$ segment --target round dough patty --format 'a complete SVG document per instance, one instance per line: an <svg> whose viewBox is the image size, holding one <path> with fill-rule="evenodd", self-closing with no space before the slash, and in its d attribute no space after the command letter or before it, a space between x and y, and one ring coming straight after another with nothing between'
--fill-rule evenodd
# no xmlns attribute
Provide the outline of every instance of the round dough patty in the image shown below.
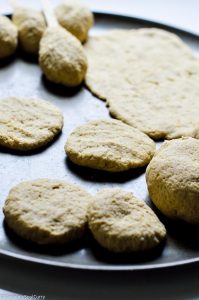
<svg viewBox="0 0 199 300"><path fill-rule="evenodd" d="M32 54L37 55L39 50L39 44L46 27L45 20L41 12L35 10L24 8L19 7L14 10L14 12L12 17L13 23L17 26L19 34L19 40L21 48L28 53Z"/></svg>
<svg viewBox="0 0 199 300"><path fill-rule="evenodd" d="M89 66L86 78L86 83L90 90L99 97L106 100L111 114L116 118L139 129L155 139L165 138L168 139L178 138L184 136L190 136L199 138L199 83L199 62L190 49L174 34L162 30L151 28L153 29L125 30L114 30L103 36L91 37L85 47Z"/></svg>
<svg viewBox="0 0 199 300"><path fill-rule="evenodd" d="M18 38L18 34L16 26L14 25L8 17L0 15L0 58L4 58L9 56L13 54L15 51L17 47L18 41L17 36Z"/></svg>
<svg viewBox="0 0 199 300"><path fill-rule="evenodd" d="M109 250L115 252L127 252L148 250L157 246L166 236L166 230L163 224L159 220L152 210L147 206L145 202L134 197L132 193L116 188L114 189L106 189L99 191L95 197L95 201L93 201L89 207L88 216L89 227L93 235L100 245Z"/></svg>
<svg viewBox="0 0 199 300"><path fill-rule="evenodd" d="M162 213L171 218L184 220L190 223L199 224L199 140L192 138L183 138L181 139L165 142L157 152L147 168L146 176L149 193L152 200L157 207Z"/></svg>
<svg viewBox="0 0 199 300"><path fill-rule="evenodd" d="M35 149L45 145L51 141L61 130L63 126L63 118L62 114L55 106L48 102L43 100L37 99L27 99L19 97L11 97L7 98L0 99L0 145L13 149L24 151Z"/></svg>
<svg viewBox="0 0 199 300"><path fill-rule="evenodd" d="M65 146L65 150L70 159L75 163L82 166L114 172L123 171L127 170L131 168L141 167L149 163L155 151L155 143L150 138L140 131L117 120L96 120L76 128L69 137Z"/></svg>
<svg viewBox="0 0 199 300"><path fill-rule="evenodd" d="M42 38L40 43L39 58L39 62L42 69L47 79L53 82L62 84L66 86L72 87L77 86L82 82L85 76L87 69L87 60L82 46L78 39L73 36L70 32L68 32L60 26L58 27L51 27L46 30Z"/></svg>
<svg viewBox="0 0 199 300"><path fill-rule="evenodd" d="M36 181L23 182L11 189L3 209L6 222L11 229L17 234L23 238L30 240L39 244L43 244L66 243L79 238L83 236L87 223L87 212L88 206L91 201L91 196L86 191L75 185L58 180L41 179Z"/></svg>
<svg viewBox="0 0 199 300"><path fill-rule="evenodd" d="M92 13L87 6L84 5L83 1L75 0L64 0L64 2L60 4L56 7L55 12L57 18L61 26L62 26L71 33L78 38L81 42L85 42L87 40L88 34L89 29L91 28L94 22L94 18Z"/></svg>

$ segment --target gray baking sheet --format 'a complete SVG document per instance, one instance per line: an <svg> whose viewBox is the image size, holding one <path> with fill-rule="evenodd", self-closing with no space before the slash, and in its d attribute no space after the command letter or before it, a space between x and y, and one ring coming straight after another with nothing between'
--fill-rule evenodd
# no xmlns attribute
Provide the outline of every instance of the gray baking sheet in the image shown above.
<svg viewBox="0 0 199 300"><path fill-rule="evenodd" d="M145 201L155 210L149 198L145 180L145 168L138 169L123 173L113 174L92 170L76 166L67 159L64 150L64 145L69 134L75 127L93 119L104 118L110 118L105 103L92 95L83 85L77 89L68 89L48 82L43 76L36 59L30 59L19 52L13 60L0 63L0 97L9 96L22 96L42 98L51 102L60 108L64 115L64 126L62 134L50 145L37 151L26 153L18 153L1 148L0 153L0 206L2 207L10 188L22 181L40 178L55 178L78 184L93 194L104 187L119 187L133 192L135 196ZM38 247L19 238L9 231L4 222L1 208L0 215L0 255L25 260L35 263L40 263L69 268L95 270L141 270L172 267L199 262L199 242L198 227L190 226L168 220L158 213L160 218L167 228L168 236L166 243L152 253L137 255L133 254L122 256L109 254L97 245L89 234L84 241L57 249L42 247ZM199 37L190 33L163 25L139 19L115 15L95 13L95 25L91 32L92 35L102 33L114 28L160 27L176 33L192 48L195 53L199 56Z"/></svg>

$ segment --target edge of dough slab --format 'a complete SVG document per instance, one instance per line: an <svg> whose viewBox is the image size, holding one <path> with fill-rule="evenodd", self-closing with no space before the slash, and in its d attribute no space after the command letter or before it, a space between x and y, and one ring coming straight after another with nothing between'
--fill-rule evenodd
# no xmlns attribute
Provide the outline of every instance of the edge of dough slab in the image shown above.
<svg viewBox="0 0 199 300"><path fill-rule="evenodd" d="M86 84L91 91L100 98L106 101L109 110L112 116L142 131L154 139L172 139L187 136L199 138L199 117L198 113L199 109L199 61L191 49L176 35L166 31L154 28L144 28L146 29L120 30L112 30L105 35L91 36L85 46L85 50L88 60L88 69L85 80Z"/></svg>
<svg viewBox="0 0 199 300"><path fill-rule="evenodd" d="M84 42L87 40L88 34L89 29L93 26L94 21L94 17L92 13L89 8L85 5L83 1L75 0L65 0L55 8L55 14L57 18L60 25L70 32L75 36L82 42Z"/></svg>
<svg viewBox="0 0 199 300"><path fill-rule="evenodd" d="M43 35L40 43L39 58L39 63L43 72L47 78L49 80L56 83L62 84L69 87L74 87L80 85L84 79L87 69L87 59L82 46L79 40L60 26L47 28Z"/></svg>
<svg viewBox="0 0 199 300"><path fill-rule="evenodd" d="M1 15L0 16L0 59L8 57L12 55L16 50L18 42L18 34L17 29L16 27L8 17Z"/></svg>
<svg viewBox="0 0 199 300"><path fill-rule="evenodd" d="M166 238L166 229L152 210L144 201L138 199L131 193L118 188L112 188L102 190L96 194L92 202L89 207L88 214L88 219L89 227L94 237L100 245L107 249L116 253L140 251L145 251L156 247Z"/></svg>
<svg viewBox="0 0 199 300"><path fill-rule="evenodd" d="M190 223L199 225L199 140L192 138L182 138L180 139L164 142L149 164L146 171L146 179L150 196L152 201L163 214L170 218L183 220Z"/></svg>
<svg viewBox="0 0 199 300"><path fill-rule="evenodd" d="M119 172L147 165L155 153L155 143L146 135L140 131L117 120L111 119L106 119L102 120L95 120L78 127L70 134L65 145L65 149L66 153L72 162L81 166L113 172Z"/></svg>
<svg viewBox="0 0 199 300"><path fill-rule="evenodd" d="M0 145L8 148L22 151L26 151L36 149L45 145L52 141L57 134L61 132L63 125L63 115L56 106L47 101L39 99L34 99L22 97L8 97L0 99Z"/></svg>
<svg viewBox="0 0 199 300"><path fill-rule="evenodd" d="M87 209L92 196L77 185L71 184L61 180L38 179L32 181L22 182L11 189L3 207L6 223L14 232L23 238L39 244L63 244L81 238L83 235L87 226Z"/></svg>

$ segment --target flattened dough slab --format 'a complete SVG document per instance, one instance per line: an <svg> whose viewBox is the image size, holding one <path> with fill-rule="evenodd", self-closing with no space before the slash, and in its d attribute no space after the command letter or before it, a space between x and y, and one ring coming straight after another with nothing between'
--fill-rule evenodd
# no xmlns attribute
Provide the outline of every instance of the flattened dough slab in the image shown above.
<svg viewBox="0 0 199 300"><path fill-rule="evenodd" d="M114 30L105 35L101 36L91 37L85 47L89 65L88 72L86 78L86 83L90 90L101 99L106 100L110 111L111 115L120 120L139 129L155 139L165 138L170 139L188 136L199 138L199 62L192 52L176 35L160 29L150 28L151 29L127 30Z"/></svg>

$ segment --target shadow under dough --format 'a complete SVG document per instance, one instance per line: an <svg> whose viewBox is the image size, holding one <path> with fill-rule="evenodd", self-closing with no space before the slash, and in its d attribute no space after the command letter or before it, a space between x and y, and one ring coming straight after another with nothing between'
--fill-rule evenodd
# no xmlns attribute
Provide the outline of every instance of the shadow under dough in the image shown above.
<svg viewBox="0 0 199 300"><path fill-rule="evenodd" d="M111 172L94 169L77 165L70 161L70 160L67 156L65 160L67 168L74 174L80 178L86 181L93 182L102 182L107 183L105 182L114 183L114 182L123 183L132 180L144 174L146 169L146 167L139 168L133 169L123 172Z"/></svg>
<svg viewBox="0 0 199 300"><path fill-rule="evenodd" d="M43 152L48 148L50 147L60 139L62 134L61 132L55 136L50 142L36 149L24 151L13 149L8 148L0 145L0 153L9 154L17 156L29 156L36 155Z"/></svg>
<svg viewBox="0 0 199 300"><path fill-rule="evenodd" d="M199 249L199 234L198 236L199 229L199 225L195 225L187 223L184 221L171 219L162 214L153 203L149 197L147 197L146 201L158 217L160 220L165 226L167 231L168 239L179 248L183 248L186 252L186 248L188 250L198 251Z"/></svg>
<svg viewBox="0 0 199 300"><path fill-rule="evenodd" d="M20 249L23 250L27 251L27 255L34 252L34 253L46 255L58 256L73 253L85 247L85 245L87 242L87 240L83 240L83 238L75 240L76 241L71 241L68 243L60 244L56 244L40 245L28 240L24 239L16 234L13 230L8 227L5 220L3 222L3 227L5 231L6 235L10 242L11 242ZM44 259L46 258L44 255Z"/></svg>
<svg viewBox="0 0 199 300"><path fill-rule="evenodd" d="M79 92L80 92L84 85L83 84L83 83L76 87L67 87L60 84L57 84L50 81L46 78L44 74L43 74L41 79L42 83L46 90L52 94L53 94L60 97L69 98L74 96Z"/></svg>

